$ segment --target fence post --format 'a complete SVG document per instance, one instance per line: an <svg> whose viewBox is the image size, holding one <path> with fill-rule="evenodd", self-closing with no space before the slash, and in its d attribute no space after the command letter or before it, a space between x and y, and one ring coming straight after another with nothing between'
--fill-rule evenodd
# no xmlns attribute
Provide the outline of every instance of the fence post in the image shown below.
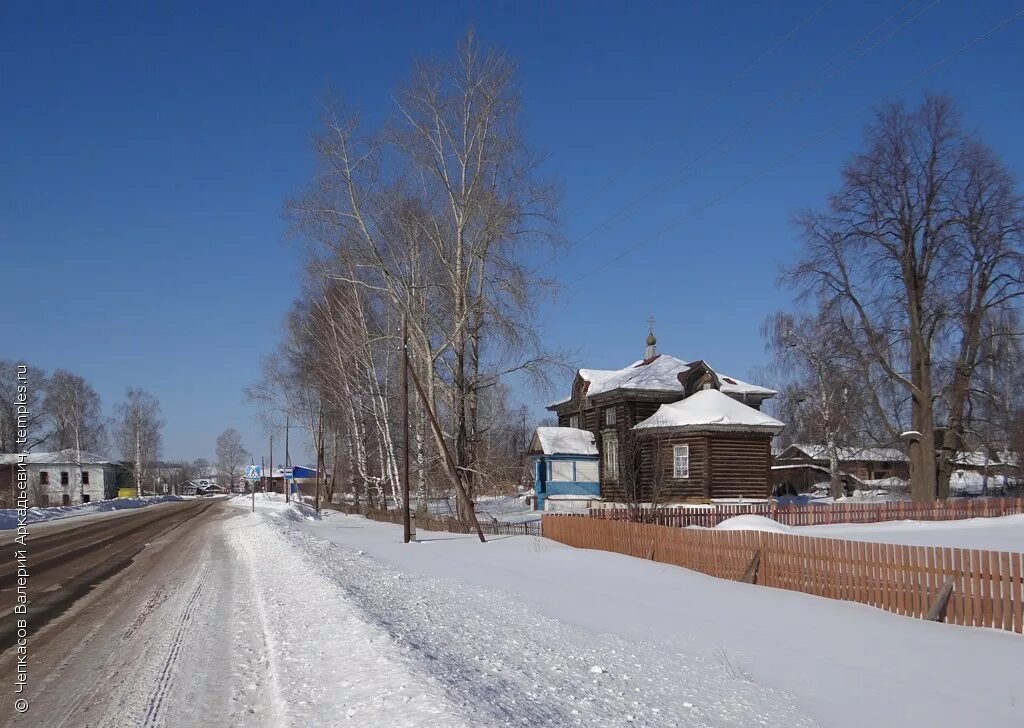
<svg viewBox="0 0 1024 728"><path fill-rule="evenodd" d="M751 584L756 583L757 574L760 563L761 551L760 547L755 550L753 558L745 571L741 579L742 582Z"/></svg>
<svg viewBox="0 0 1024 728"><path fill-rule="evenodd" d="M931 606L925 618L929 621L944 622L945 616L947 605L953 590L953 578L947 578L935 601Z"/></svg>

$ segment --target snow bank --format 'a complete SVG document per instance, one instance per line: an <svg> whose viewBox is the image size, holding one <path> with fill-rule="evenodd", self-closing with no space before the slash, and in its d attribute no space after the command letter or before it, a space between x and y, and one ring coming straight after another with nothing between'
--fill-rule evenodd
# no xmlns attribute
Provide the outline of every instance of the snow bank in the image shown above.
<svg viewBox="0 0 1024 728"><path fill-rule="evenodd" d="M1016 552L1024 552L1024 514L990 518L977 518L949 521L916 521L908 520L861 524L835 524L804 526L788 526L761 515L741 515L727 519L716 526L717 530L736 530L759 531L825 538L843 539L870 542L920 546L934 546Z"/></svg>
<svg viewBox="0 0 1024 728"><path fill-rule="evenodd" d="M160 503L184 500L181 496L145 496L141 498L120 498L78 505L41 508L34 507L29 509L26 521L30 523L37 523L107 512L142 508ZM16 528L18 524L18 509L0 509L0 530L4 530Z"/></svg>
<svg viewBox="0 0 1024 728"><path fill-rule="evenodd" d="M463 681L455 694L481 686L480 673L488 673L496 703L525 676L531 698L522 701L516 725L662 725L652 708L683 725L799 726L809 712L816 724L833 728L976 725L998 728L1019 726L1021 637L1000 631L950 626L894 615L867 606L723 580L667 565L595 550L573 549L538 537L499 537L481 546L472 535L430 533L422 543L403 545L400 528L336 513L300 528L345 548L336 551L340 564L330 561L330 544L315 547L325 572L349 584L371 610L389 622L397 636L437 658L431 672L441 671ZM622 695L633 696L633 723L602 719L605 701L618 701ZM725 692L732 692L736 712L727 720L719 712ZM533 716L538 705L552 710L547 720ZM461 676L452 667L468 664L480 667ZM957 669L935 669L948 663L953 655ZM693 716L679 716L688 703L693 706ZM964 674L972 677L970 689L964 688ZM608 672L590 673L595 664Z"/></svg>
<svg viewBox="0 0 1024 728"><path fill-rule="evenodd" d="M748 514L737 516L724 520L715 527L716 530L730 531L758 531L780 533L791 533L792 529L767 517L759 515Z"/></svg>

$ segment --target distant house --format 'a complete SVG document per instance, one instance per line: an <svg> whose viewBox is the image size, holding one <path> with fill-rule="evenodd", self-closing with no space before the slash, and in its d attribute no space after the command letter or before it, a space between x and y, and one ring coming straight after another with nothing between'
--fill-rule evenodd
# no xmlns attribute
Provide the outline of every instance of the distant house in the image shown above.
<svg viewBox="0 0 1024 728"><path fill-rule="evenodd" d="M840 469L860 481L878 480L893 477L903 479L909 478L909 458L904 452L897 448L855 447L837 447ZM822 467L828 472L830 461L828 450L824 445L812 444L792 444L776 455L774 464L777 469L783 466L810 464Z"/></svg>
<svg viewBox="0 0 1024 728"><path fill-rule="evenodd" d="M113 461L94 453L66 449L54 452L32 453L24 458L27 481L27 492L32 505L41 507L80 504L116 497L118 467ZM0 454L0 494L0 500L4 500L13 505L16 494L16 485L22 456L18 454Z"/></svg>
<svg viewBox="0 0 1024 728"><path fill-rule="evenodd" d="M568 397L548 406L557 415L559 427L585 430L594 436L599 455L599 490L605 501L667 502L691 499L766 499L770 494L771 439L784 427L783 423L759 411L763 401L775 395L776 391L722 374L703 361L687 361L657 353L654 332L649 333L644 358L620 370L579 369Z"/></svg>
<svg viewBox="0 0 1024 728"><path fill-rule="evenodd" d="M598 453L594 434L583 429L564 427L539 427L535 432L528 453L534 461L535 482L534 487L536 509L545 510L549 497L554 501L567 499L581 501L600 500Z"/></svg>
<svg viewBox="0 0 1024 728"><path fill-rule="evenodd" d="M969 495L981 494L989 490L999 490L1018 483L1021 477L1020 459L1017 453L1007 450L991 452L981 450L960 452L952 459L954 469L950 479L950 489L955 493Z"/></svg>

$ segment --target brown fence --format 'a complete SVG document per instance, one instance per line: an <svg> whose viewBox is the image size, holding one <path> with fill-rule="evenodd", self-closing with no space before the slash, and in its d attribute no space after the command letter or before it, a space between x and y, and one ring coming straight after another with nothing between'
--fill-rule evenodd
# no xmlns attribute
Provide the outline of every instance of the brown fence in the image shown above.
<svg viewBox="0 0 1024 728"><path fill-rule="evenodd" d="M994 517L1024 513L1024 497L1002 498L949 499L931 502L897 501L886 501L875 503L843 503L816 505L779 505L774 503L718 504L705 507L663 507L642 509L620 508L591 509L589 513L594 518L640 522L679 527L692 526L713 527L731 517L748 514L763 515L788 526L798 526L849 523L869 523L898 520L944 521L978 517Z"/></svg>
<svg viewBox="0 0 1024 728"><path fill-rule="evenodd" d="M417 529L432 531L444 531L454 533L475 533L473 526L454 517L416 515L415 524ZM521 523L510 523L494 522L481 518L480 525L485 534L494 535L540 535L541 527L539 522ZM362 515L376 521L393 523L401 525L403 521L402 510L390 510L370 509L366 507L357 507L351 504L332 504L324 504L324 506L347 513Z"/></svg>
<svg viewBox="0 0 1024 728"><path fill-rule="evenodd" d="M1021 633L1024 626L1024 585L1022 581L1022 554L965 549L892 545L752 531L684 530L676 527L567 515L543 515L543 536L571 546L604 550L680 566L720 578L739 579L745 575L757 555L759 562L753 579L758 584L870 605L899 614L922 618L927 616L947 581L952 580L952 592L943 614L946 623L990 627Z"/></svg>

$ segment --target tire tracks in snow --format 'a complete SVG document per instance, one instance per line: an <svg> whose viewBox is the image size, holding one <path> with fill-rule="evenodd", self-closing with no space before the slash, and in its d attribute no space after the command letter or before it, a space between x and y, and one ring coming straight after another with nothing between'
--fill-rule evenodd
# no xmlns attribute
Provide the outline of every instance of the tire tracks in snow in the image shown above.
<svg viewBox="0 0 1024 728"><path fill-rule="evenodd" d="M209 565L206 565L198 576L192 589L186 598L182 607L179 621L166 656L157 675L155 683L146 702L146 714L142 725L146 728L155 728L160 722L162 705L173 682L176 665L187 635L192 627L193 617L209 575Z"/></svg>

